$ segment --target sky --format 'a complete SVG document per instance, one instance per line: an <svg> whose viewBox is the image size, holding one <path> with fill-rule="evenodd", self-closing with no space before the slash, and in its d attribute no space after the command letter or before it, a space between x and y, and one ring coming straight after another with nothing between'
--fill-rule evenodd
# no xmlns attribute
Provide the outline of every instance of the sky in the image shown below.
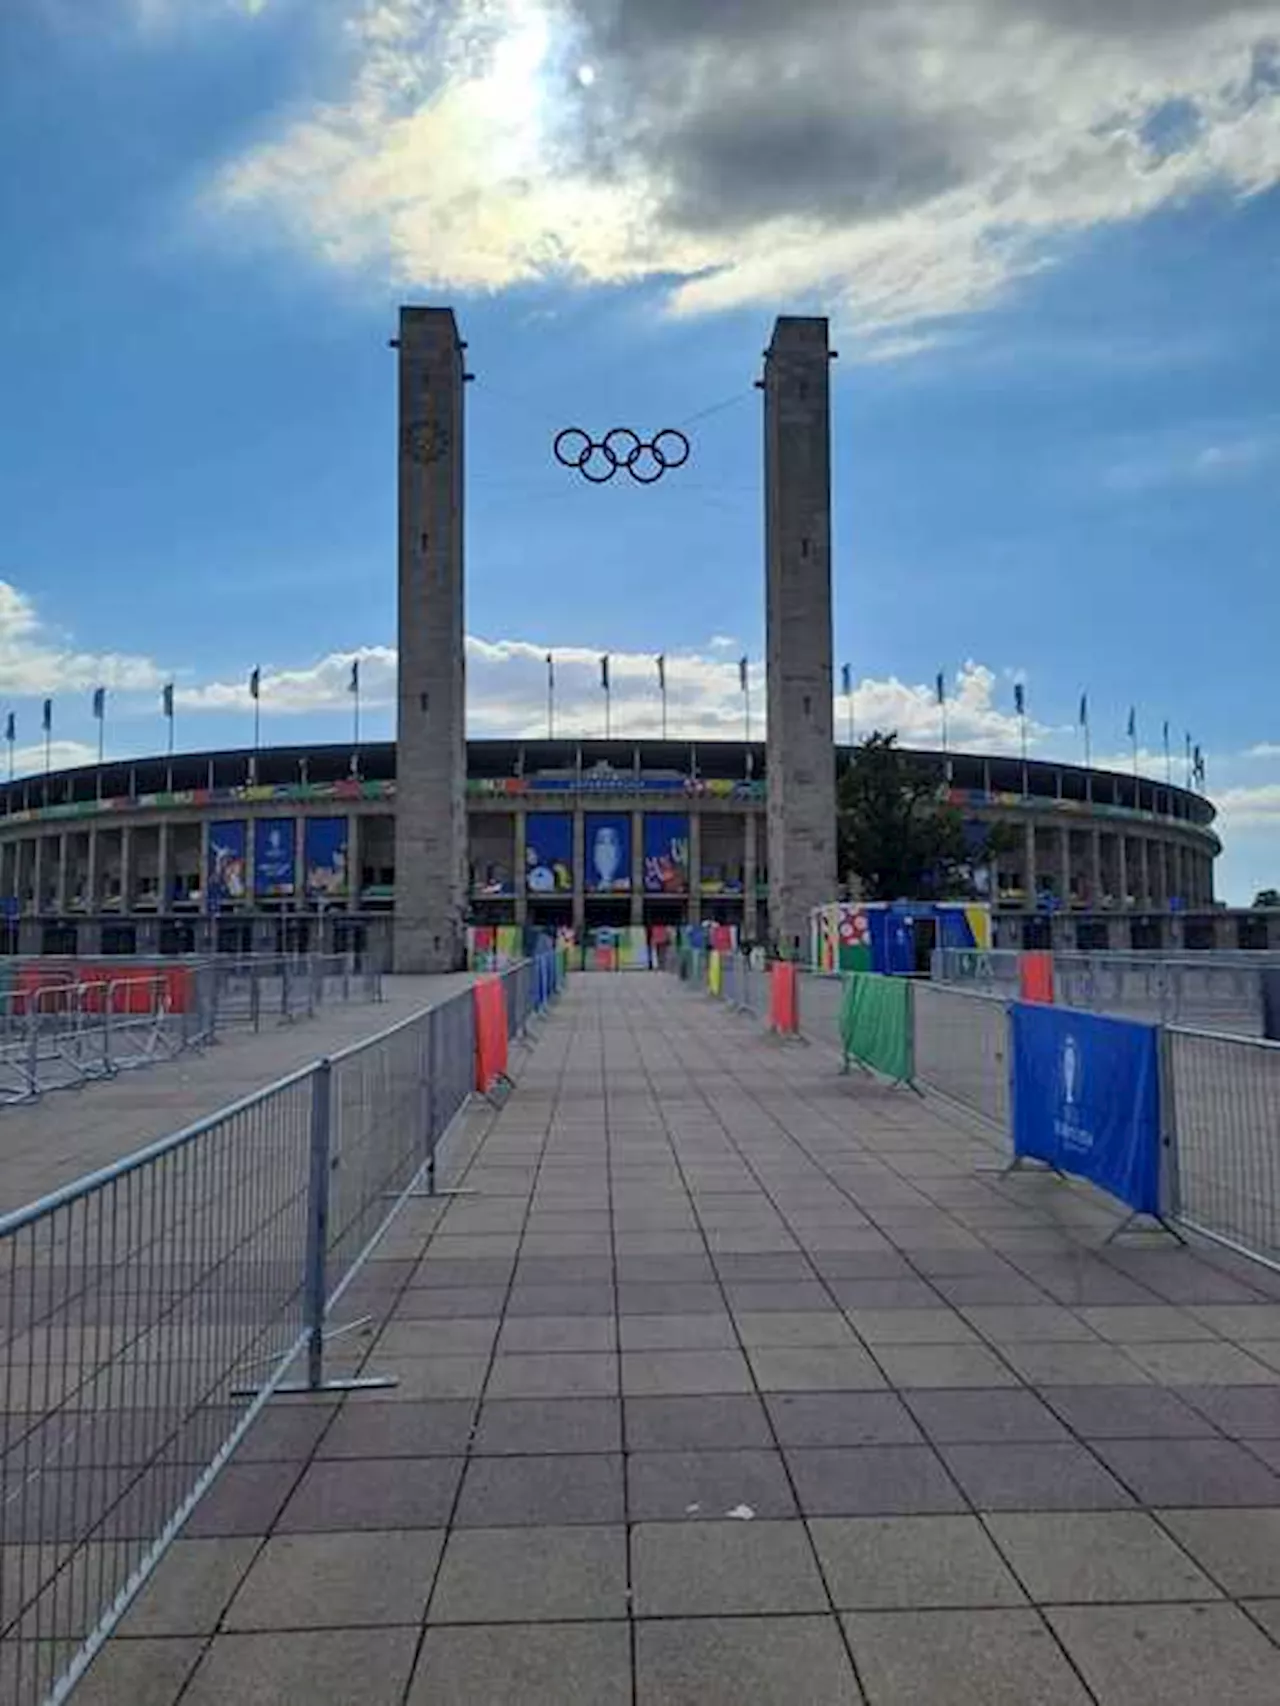
<svg viewBox="0 0 1280 1706"><path fill-rule="evenodd" d="M778 312L832 319L835 655L857 678L853 726L937 744L939 670L955 747L1018 750L1014 685L1023 684L1033 754L1081 759L1080 696L1087 693L1093 760L1130 767L1129 707L1144 772L1181 778L1186 735L1201 747L1225 845L1217 891L1236 903L1280 882L1280 313L1280 0L604 0L4 0L0 15L0 714L14 713L18 771L42 769L41 699L54 697L53 763L94 758L93 688L105 684L108 754L163 751L162 685L174 681L179 747L234 746L252 738L248 672L261 668L263 741L342 740L351 732L350 660L360 658L364 734L391 735L394 697L395 331L399 303L453 304L469 346L467 570L469 725L472 735L545 733L546 651L556 655L557 732L603 733L598 657L610 654L614 734L657 732L656 653L666 654L672 731L708 737L744 731L737 660L749 658L754 734L764 730L760 357ZM653 486L589 486L552 457L554 434L566 426L685 430L691 458Z"/></svg>

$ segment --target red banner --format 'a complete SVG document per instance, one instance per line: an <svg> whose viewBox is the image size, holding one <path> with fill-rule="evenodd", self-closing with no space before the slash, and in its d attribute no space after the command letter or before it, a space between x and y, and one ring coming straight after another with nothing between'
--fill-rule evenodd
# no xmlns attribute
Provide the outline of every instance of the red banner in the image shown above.
<svg viewBox="0 0 1280 1706"><path fill-rule="evenodd" d="M1019 957L1019 986L1021 999L1026 1002L1052 1005L1054 1001L1054 977L1053 954L1049 951L1024 951Z"/></svg>
<svg viewBox="0 0 1280 1706"><path fill-rule="evenodd" d="M797 1034L799 1029L797 966L790 962L775 962L771 969L770 994L770 1026L776 1033L787 1035Z"/></svg>
<svg viewBox="0 0 1280 1706"><path fill-rule="evenodd" d="M477 980L473 990L476 1040L476 1090L486 1095L499 1079L506 1076L508 1063L508 1038L505 993L501 979L494 977Z"/></svg>

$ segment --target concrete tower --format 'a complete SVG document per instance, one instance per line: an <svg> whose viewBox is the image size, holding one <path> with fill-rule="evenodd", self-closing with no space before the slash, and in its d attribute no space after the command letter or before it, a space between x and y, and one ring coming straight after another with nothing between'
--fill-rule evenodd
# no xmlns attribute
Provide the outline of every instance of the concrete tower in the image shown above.
<svg viewBox="0 0 1280 1706"><path fill-rule="evenodd" d="M764 369L766 594L768 704L768 824L770 933L783 948L807 937L810 909L835 898L837 877L832 641L830 481L830 422L828 321L824 318L778 318Z"/></svg>
<svg viewBox="0 0 1280 1706"><path fill-rule="evenodd" d="M394 965L399 972L445 972L463 963L467 877L464 624L464 349L451 308L401 307L399 331L397 791L396 795Z"/></svg>

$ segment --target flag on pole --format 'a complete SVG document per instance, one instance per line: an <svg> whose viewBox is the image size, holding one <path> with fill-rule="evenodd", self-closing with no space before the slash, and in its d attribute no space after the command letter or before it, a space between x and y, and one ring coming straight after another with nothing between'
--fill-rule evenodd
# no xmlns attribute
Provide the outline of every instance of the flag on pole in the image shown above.
<svg viewBox="0 0 1280 1706"><path fill-rule="evenodd" d="M1136 740L1137 736L1136 711L1136 707L1131 706L1128 719L1127 730L1127 735L1130 740Z"/></svg>
<svg viewBox="0 0 1280 1706"><path fill-rule="evenodd" d="M163 715L171 721L174 716L174 684L170 683L165 685L162 691L162 705Z"/></svg>
<svg viewBox="0 0 1280 1706"><path fill-rule="evenodd" d="M50 697L43 700L42 717L42 730L47 734L52 731L53 711L53 701Z"/></svg>
<svg viewBox="0 0 1280 1706"><path fill-rule="evenodd" d="M9 711L7 718L5 739L12 744L16 738L16 725L15 712Z"/></svg>
<svg viewBox="0 0 1280 1706"><path fill-rule="evenodd" d="M103 719L105 712L105 687L99 686L94 690L92 704L92 714L99 722Z"/></svg>
<svg viewBox="0 0 1280 1706"><path fill-rule="evenodd" d="M940 670L936 677L936 692L937 704L940 706L945 706L946 700L944 675Z"/></svg>
<svg viewBox="0 0 1280 1706"><path fill-rule="evenodd" d="M1025 715L1025 691L1023 683L1014 683L1014 691L1015 711L1020 717Z"/></svg>
<svg viewBox="0 0 1280 1706"><path fill-rule="evenodd" d="M606 654L600 657L601 687L604 692L608 693L610 689L610 657Z"/></svg>
<svg viewBox="0 0 1280 1706"><path fill-rule="evenodd" d="M548 652L545 658L547 670L548 688L553 691L555 682L553 654Z"/></svg>
<svg viewBox="0 0 1280 1706"><path fill-rule="evenodd" d="M666 663L665 654L659 654L655 660L656 664L659 687L661 692L665 693L666 689Z"/></svg>
<svg viewBox="0 0 1280 1706"><path fill-rule="evenodd" d="M1088 705L1087 694L1082 694L1080 700L1079 707L1078 722L1080 727L1085 728L1088 726Z"/></svg>
<svg viewBox="0 0 1280 1706"><path fill-rule="evenodd" d="M748 657L742 656L739 662L739 671L740 687L741 691L745 693L748 689Z"/></svg>
<svg viewBox="0 0 1280 1706"><path fill-rule="evenodd" d="M260 669L255 666L250 675L249 680L249 691L251 696L255 701L259 699L260 695Z"/></svg>
<svg viewBox="0 0 1280 1706"><path fill-rule="evenodd" d="M842 690L843 696L847 698L851 696L853 690L852 683L852 673L850 664L846 663L842 667Z"/></svg>
<svg viewBox="0 0 1280 1706"><path fill-rule="evenodd" d="M359 694L360 684L360 670L359 659L352 659L348 691L354 695Z"/></svg>

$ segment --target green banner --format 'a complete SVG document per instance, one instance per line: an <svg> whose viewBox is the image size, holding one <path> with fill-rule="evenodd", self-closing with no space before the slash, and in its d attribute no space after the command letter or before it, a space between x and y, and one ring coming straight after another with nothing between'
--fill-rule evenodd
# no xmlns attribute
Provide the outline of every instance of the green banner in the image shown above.
<svg viewBox="0 0 1280 1706"><path fill-rule="evenodd" d="M910 986L905 979L856 972L845 975L840 1025L845 1061L854 1060L897 1082L910 1082L912 1077Z"/></svg>

